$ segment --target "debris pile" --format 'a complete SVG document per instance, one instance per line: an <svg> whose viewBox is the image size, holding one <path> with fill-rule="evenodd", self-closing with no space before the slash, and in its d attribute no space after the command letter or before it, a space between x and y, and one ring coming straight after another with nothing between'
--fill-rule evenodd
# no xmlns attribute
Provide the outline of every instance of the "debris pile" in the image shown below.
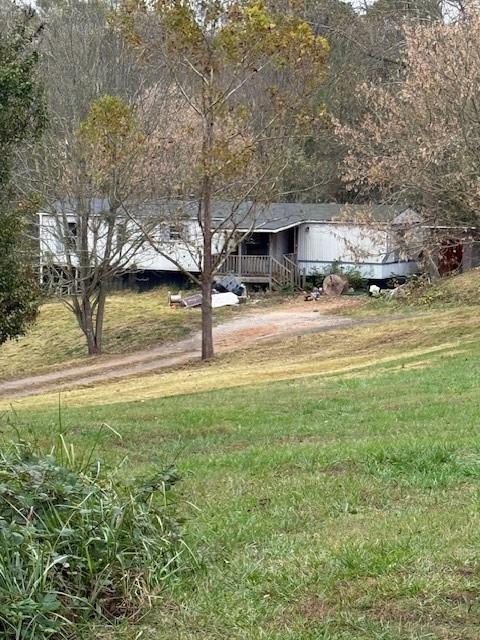
<svg viewBox="0 0 480 640"><path fill-rule="evenodd" d="M239 296L231 292L226 292L222 293L214 293L212 296L212 308L220 308L220 307L237 305L241 302Z"/></svg>
<svg viewBox="0 0 480 640"><path fill-rule="evenodd" d="M247 295L246 286L233 276L227 276L216 282L212 292L212 308L218 308L226 306L233 306L246 301ZM185 308L192 308L202 306L203 297L201 293L191 295L183 298L181 291L176 294L168 293L168 304L172 307L176 308L179 306Z"/></svg>
<svg viewBox="0 0 480 640"><path fill-rule="evenodd" d="M247 293L246 287L239 279L232 275L229 275L224 277L215 283L214 289L213 293L217 292L220 293L225 293L229 292L234 294L240 298L246 297Z"/></svg>
<svg viewBox="0 0 480 640"><path fill-rule="evenodd" d="M314 287L311 292L304 292L304 300L307 301L316 301L320 299L323 293L323 289L322 288Z"/></svg>
<svg viewBox="0 0 480 640"><path fill-rule="evenodd" d="M371 285L368 292L370 297L378 298L383 297L389 300L401 298L405 297L408 293L408 289L407 284L403 284L391 289L382 289L376 285Z"/></svg>

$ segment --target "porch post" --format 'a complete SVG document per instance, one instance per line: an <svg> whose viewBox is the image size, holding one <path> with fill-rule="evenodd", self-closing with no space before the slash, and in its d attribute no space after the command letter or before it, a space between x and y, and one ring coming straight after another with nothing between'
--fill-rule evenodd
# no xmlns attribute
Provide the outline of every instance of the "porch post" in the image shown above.
<svg viewBox="0 0 480 640"><path fill-rule="evenodd" d="M238 246L238 267L237 271L238 271L237 275L240 279L241 278L242 272L242 248L243 242L241 242Z"/></svg>

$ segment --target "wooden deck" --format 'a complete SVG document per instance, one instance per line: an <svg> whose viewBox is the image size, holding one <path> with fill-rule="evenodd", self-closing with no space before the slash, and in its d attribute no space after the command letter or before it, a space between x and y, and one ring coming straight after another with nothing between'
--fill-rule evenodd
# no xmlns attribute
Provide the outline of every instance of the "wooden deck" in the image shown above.
<svg viewBox="0 0 480 640"><path fill-rule="evenodd" d="M295 256L292 253L284 256L279 260L269 255L258 255L253 256L233 255L227 256L223 264L218 272L221 275L234 275L245 283L251 283L268 284L270 288L277 289L290 286L293 288L300 286L300 276Z"/></svg>

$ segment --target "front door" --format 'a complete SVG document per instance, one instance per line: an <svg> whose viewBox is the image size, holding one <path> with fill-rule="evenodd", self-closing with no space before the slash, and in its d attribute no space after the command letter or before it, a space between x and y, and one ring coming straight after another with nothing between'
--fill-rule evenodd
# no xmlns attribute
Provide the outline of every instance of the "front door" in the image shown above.
<svg viewBox="0 0 480 640"><path fill-rule="evenodd" d="M270 255L270 238L268 233L257 233L253 232L243 243L242 248L242 255L253 256L263 256Z"/></svg>

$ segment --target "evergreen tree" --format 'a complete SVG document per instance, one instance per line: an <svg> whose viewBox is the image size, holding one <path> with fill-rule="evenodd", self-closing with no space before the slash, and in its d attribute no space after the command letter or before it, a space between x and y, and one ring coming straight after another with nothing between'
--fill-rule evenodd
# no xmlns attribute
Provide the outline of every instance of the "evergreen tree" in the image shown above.
<svg viewBox="0 0 480 640"><path fill-rule="evenodd" d="M0 343L23 334L29 322L33 320L36 314L38 299L34 278L22 252L25 205L17 201L11 179L12 168L17 148L27 139L38 134L46 122L42 94L35 73L38 58L34 44L41 28L32 9L18 9L12 6L2 10L0 33Z"/></svg>

